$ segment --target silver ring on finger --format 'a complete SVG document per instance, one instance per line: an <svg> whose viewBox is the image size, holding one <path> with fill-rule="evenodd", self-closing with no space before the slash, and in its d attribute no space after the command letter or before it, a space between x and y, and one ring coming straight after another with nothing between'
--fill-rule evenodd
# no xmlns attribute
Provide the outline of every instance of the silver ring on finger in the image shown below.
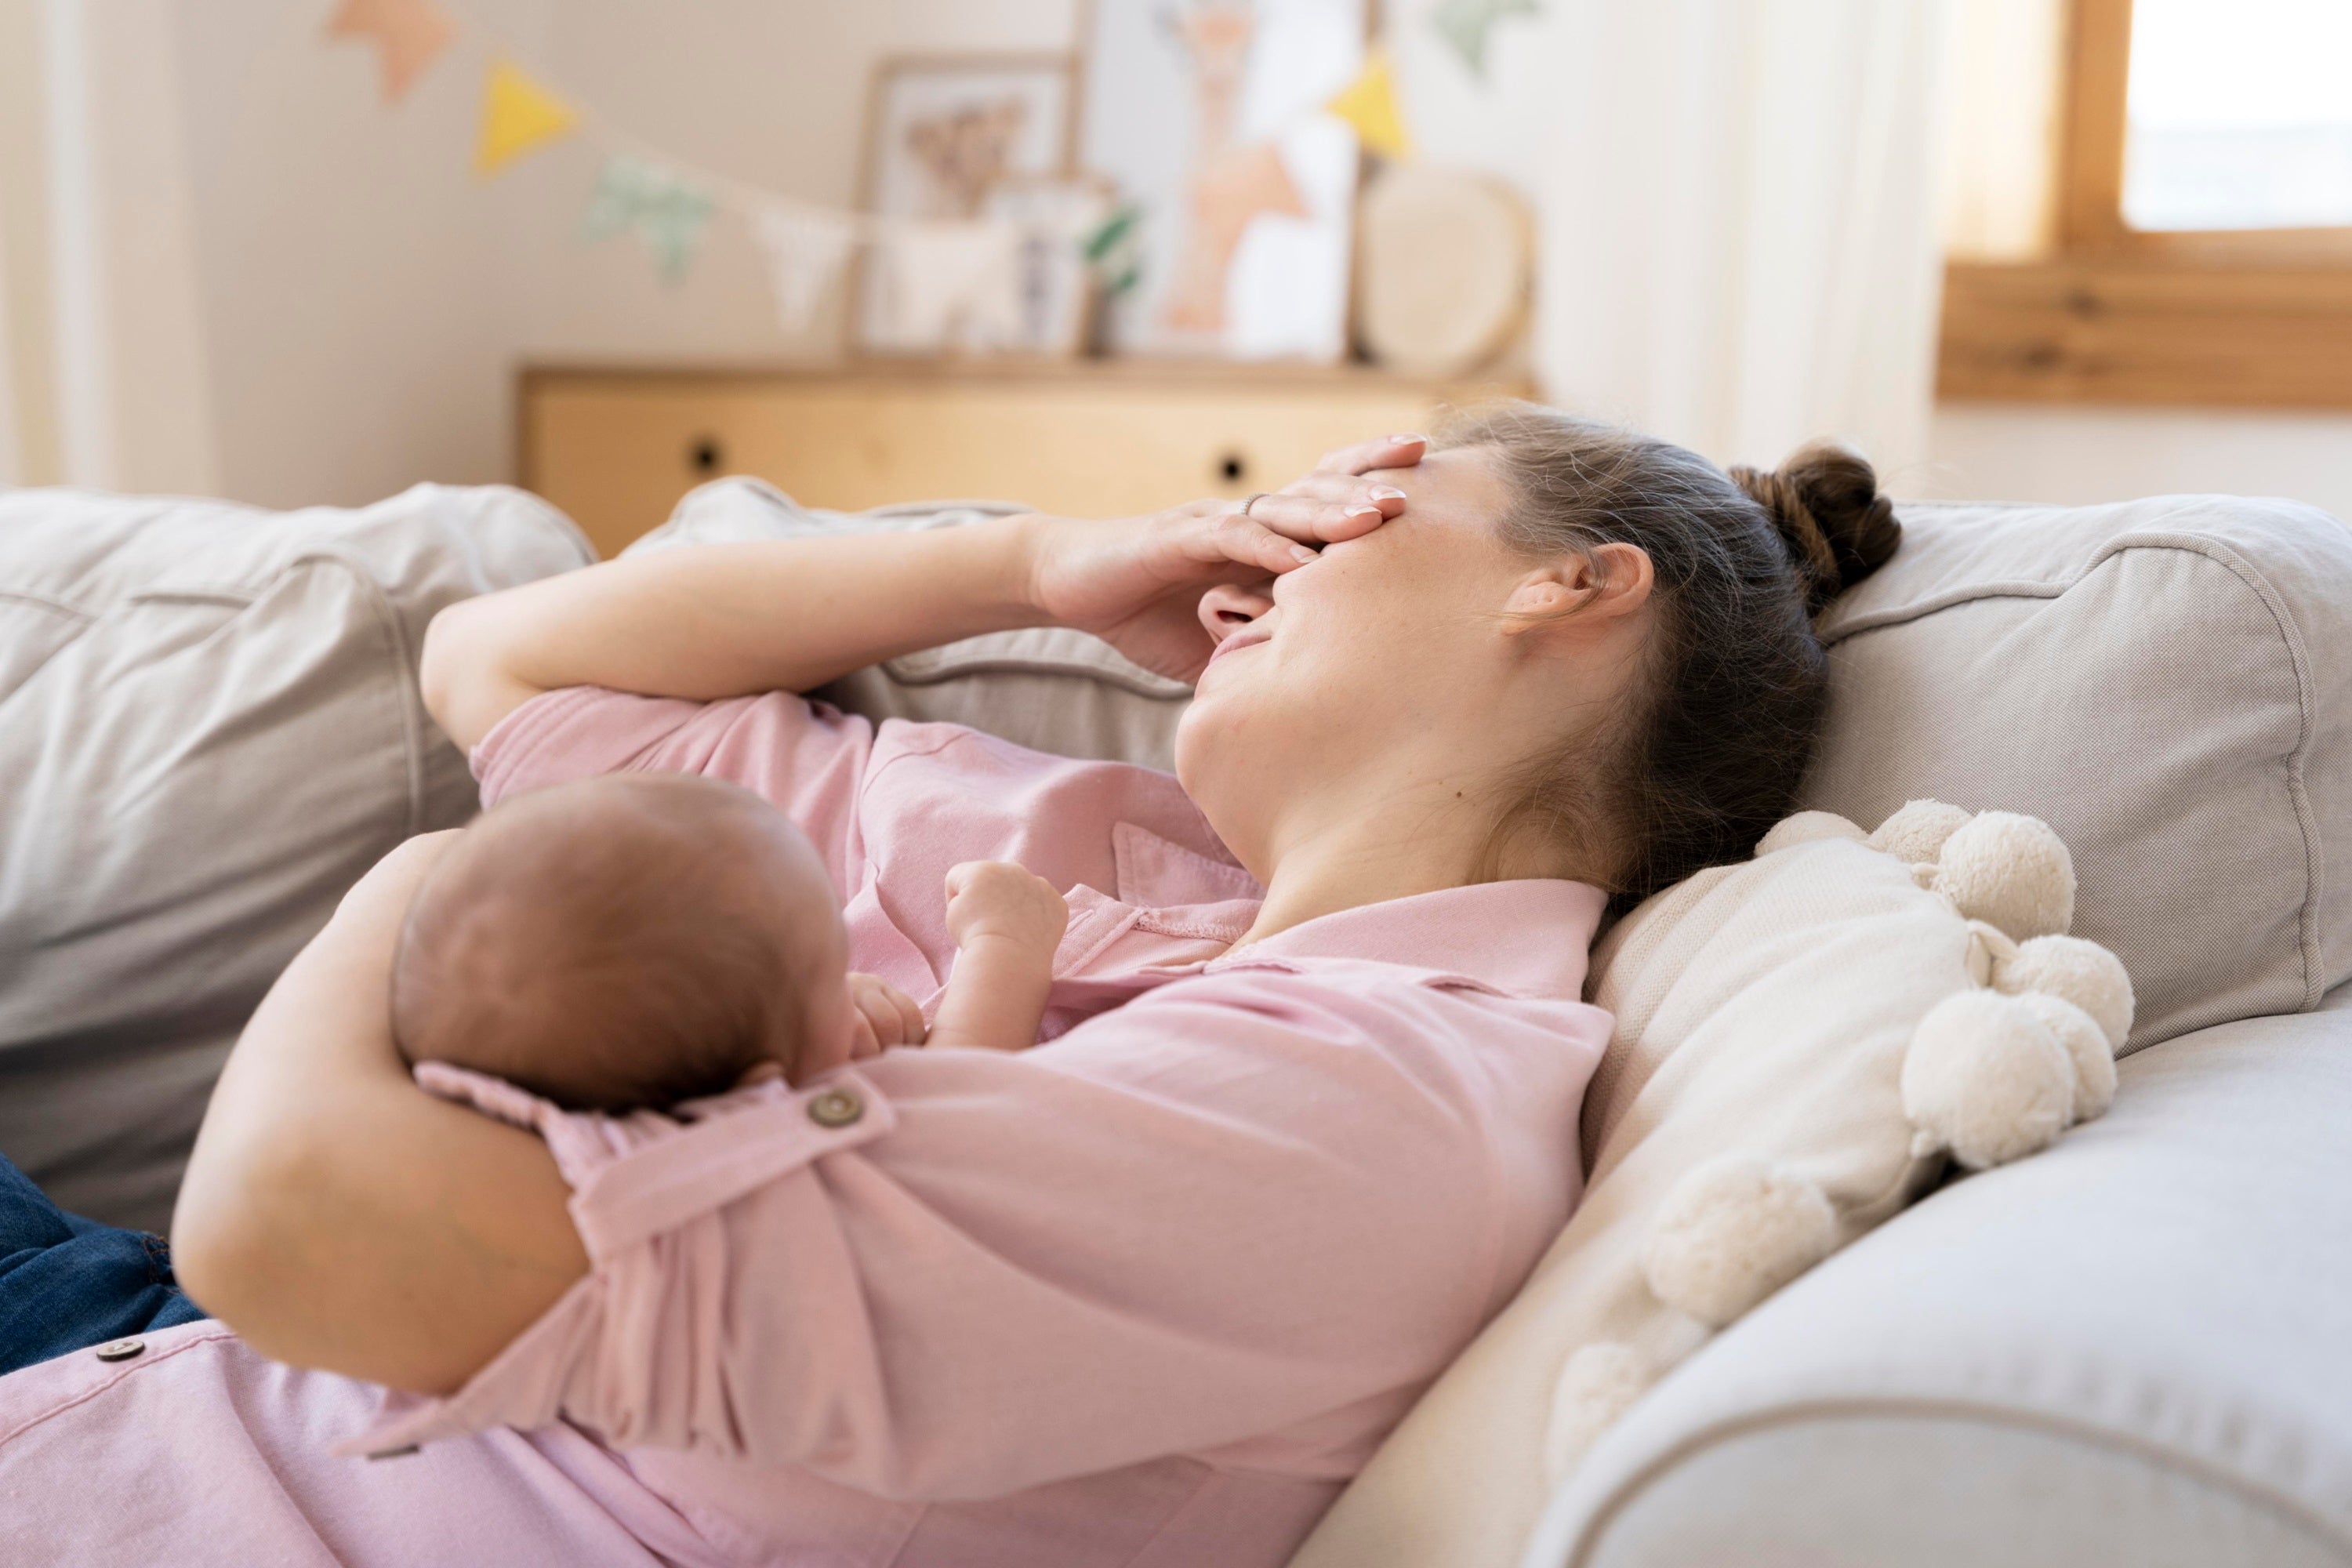
<svg viewBox="0 0 2352 1568"><path fill-rule="evenodd" d="M1242 516L1254 518L1252 510L1255 501L1265 497L1270 492L1255 492L1246 499L1239 510Z"/></svg>

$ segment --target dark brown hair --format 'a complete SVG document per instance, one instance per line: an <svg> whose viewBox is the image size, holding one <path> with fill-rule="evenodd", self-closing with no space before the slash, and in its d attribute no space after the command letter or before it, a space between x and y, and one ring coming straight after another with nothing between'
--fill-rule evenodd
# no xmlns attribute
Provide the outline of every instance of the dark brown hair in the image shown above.
<svg viewBox="0 0 2352 1568"><path fill-rule="evenodd" d="M1487 856L1490 872L1507 848L1533 839L1564 848L1582 877L1609 888L1618 910L1707 865L1740 858L1794 804L1825 710L1827 661L1810 618L1895 553L1902 532L1867 461L1834 444L1808 445L1776 470L1721 469L1685 447L1531 404L1506 403L1467 410L1441 429L1435 446L1491 449L1516 499L1501 525L1506 541L1535 559L1591 553L1603 543L1627 542L1646 552L1654 568L1654 625L1633 700L1621 711L1528 760L1511 781Z"/></svg>
<svg viewBox="0 0 2352 1568"><path fill-rule="evenodd" d="M763 846L777 816L764 801L731 785L696 777L623 773L554 785L499 805L470 826L420 889L405 920L395 955L390 1002L395 1042L409 1061L438 1060L498 1076L571 1109L618 1112L723 1091L772 1052L797 1061L803 943Z"/></svg>

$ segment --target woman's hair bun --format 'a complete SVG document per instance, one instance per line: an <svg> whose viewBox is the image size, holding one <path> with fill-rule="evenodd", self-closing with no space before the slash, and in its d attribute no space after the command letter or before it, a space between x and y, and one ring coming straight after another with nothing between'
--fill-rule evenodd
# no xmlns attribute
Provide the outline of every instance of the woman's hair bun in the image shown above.
<svg viewBox="0 0 2352 1568"><path fill-rule="evenodd" d="M1895 552L1902 532L1891 501L1878 491L1874 470L1864 458L1833 442L1821 441L1804 446L1772 472L1736 467L1728 471L1733 480L1764 509L1780 534L1804 585L1809 613L1819 614L1843 589L1864 579Z"/></svg>

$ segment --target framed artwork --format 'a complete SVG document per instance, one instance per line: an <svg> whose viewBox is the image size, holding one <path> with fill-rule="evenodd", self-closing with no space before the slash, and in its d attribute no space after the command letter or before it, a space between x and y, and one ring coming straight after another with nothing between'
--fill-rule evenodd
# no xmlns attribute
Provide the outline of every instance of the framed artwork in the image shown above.
<svg viewBox="0 0 2352 1568"><path fill-rule="evenodd" d="M1085 248L1114 210L1114 191L1108 180L1089 174L1055 177L1010 176L997 183L983 205L984 216L1004 223L1015 235L1009 268L1013 307L1003 317L1003 340L985 345L997 351L1047 357L1076 357L1084 347L1096 293L1095 278Z"/></svg>
<svg viewBox="0 0 2352 1568"><path fill-rule="evenodd" d="M1077 98L1076 60L1066 54L973 54L894 57L877 65L868 99L860 174L860 202L869 213L908 221L861 258L852 316L856 347L885 353L935 353L1007 332L1013 239L988 222L992 194L1003 182L1066 177L1071 168Z"/></svg>
<svg viewBox="0 0 2352 1568"><path fill-rule="evenodd" d="M1087 97L1077 147L1083 167L1109 176L1140 212L1137 286L1121 293L1110 318L1114 346L1130 352L1336 362L1346 356L1354 201L1360 158L1354 131L1322 108L1360 71L1368 38L1368 0L1094 0L1084 25Z"/></svg>

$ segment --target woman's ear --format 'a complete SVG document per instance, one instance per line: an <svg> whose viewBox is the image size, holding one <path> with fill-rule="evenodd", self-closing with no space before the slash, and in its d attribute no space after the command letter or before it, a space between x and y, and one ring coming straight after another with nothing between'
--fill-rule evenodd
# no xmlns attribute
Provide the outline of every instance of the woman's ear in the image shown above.
<svg viewBox="0 0 2352 1568"><path fill-rule="evenodd" d="M1580 618L1597 616L1606 619L1632 613L1646 604L1654 585L1654 568L1646 552L1632 544L1613 542L1598 546L1589 557L1580 556L1531 573L1516 584L1504 608L1516 631L1549 622L1573 610Z"/></svg>
<svg viewBox="0 0 2352 1568"><path fill-rule="evenodd" d="M1580 596L1570 591L1559 570L1547 568L1522 580L1514 588L1503 609L1516 630L1551 619L1572 609Z"/></svg>
<svg viewBox="0 0 2352 1568"><path fill-rule="evenodd" d="M1646 605L1654 586L1654 568L1648 553L1634 544L1613 541L1596 547L1591 561L1576 563L1576 568L1586 575L1592 597L1588 613L1614 616L1633 613Z"/></svg>

